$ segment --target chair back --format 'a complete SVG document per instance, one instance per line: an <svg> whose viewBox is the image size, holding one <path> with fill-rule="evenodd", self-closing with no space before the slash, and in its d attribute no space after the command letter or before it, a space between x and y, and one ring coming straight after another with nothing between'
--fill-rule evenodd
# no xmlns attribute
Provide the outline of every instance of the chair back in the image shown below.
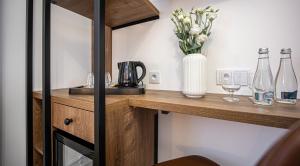
<svg viewBox="0 0 300 166"><path fill-rule="evenodd" d="M258 163L257 166L300 166L300 122L297 122L296 124L291 127L287 134L286 134L276 143L271 147Z"/></svg>

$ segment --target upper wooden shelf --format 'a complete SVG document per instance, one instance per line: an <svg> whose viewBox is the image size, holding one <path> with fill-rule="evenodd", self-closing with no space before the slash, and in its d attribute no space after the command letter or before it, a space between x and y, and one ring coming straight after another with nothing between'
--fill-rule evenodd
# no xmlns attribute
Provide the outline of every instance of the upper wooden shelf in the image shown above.
<svg viewBox="0 0 300 166"><path fill-rule="evenodd" d="M268 126L282 128L289 128L294 123L300 119L300 105L299 101L296 105L289 105L274 103L274 106L260 106L252 104L249 100L248 97L240 96L240 103L229 103L222 100L223 95L215 94L207 94L203 99L189 99L183 96L180 92L168 91L161 91L147 90L145 95L131 96L116 96L106 95L106 107L108 108L115 105L117 103L127 101L129 106L133 107L150 109L166 111L199 116L218 119L247 123ZM73 95L69 95L67 90L54 90L52 93L52 102L55 102L91 111L94 111L94 100L93 96ZM41 93L34 93L34 98L41 98Z"/></svg>
<svg viewBox="0 0 300 166"><path fill-rule="evenodd" d="M160 12L156 8L150 1L146 0L106 0L106 24L114 29L127 25L133 24L135 23L158 18ZM81 15L89 18L93 20L93 0L52 0L52 3Z"/></svg>

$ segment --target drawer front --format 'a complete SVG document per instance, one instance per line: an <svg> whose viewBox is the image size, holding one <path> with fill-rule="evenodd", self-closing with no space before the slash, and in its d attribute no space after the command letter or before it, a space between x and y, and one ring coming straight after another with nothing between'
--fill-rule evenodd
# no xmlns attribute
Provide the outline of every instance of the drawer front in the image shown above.
<svg viewBox="0 0 300 166"><path fill-rule="evenodd" d="M94 129L93 125L94 123L93 112L88 111L60 104L54 103L53 104L53 111L52 122L53 127L57 128L76 136L89 142L93 143L94 141Z"/></svg>

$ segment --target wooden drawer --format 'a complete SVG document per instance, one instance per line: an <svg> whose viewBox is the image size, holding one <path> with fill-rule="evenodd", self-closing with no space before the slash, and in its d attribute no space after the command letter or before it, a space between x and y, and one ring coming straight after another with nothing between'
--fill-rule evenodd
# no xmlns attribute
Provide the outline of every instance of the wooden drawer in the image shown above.
<svg viewBox="0 0 300 166"><path fill-rule="evenodd" d="M56 103L53 103L52 107L53 109L52 119L52 123L53 127L57 128L76 136L89 142L94 143L94 123L93 112L88 111ZM72 121L69 124L64 121L67 119Z"/></svg>

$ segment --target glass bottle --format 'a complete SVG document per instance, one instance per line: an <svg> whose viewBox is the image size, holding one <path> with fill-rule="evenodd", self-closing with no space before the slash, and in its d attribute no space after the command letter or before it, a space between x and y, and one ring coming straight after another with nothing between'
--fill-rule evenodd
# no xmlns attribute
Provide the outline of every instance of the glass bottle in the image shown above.
<svg viewBox="0 0 300 166"><path fill-rule="evenodd" d="M298 88L297 79L294 71L292 62L291 57L291 50L290 48L288 49L283 49L281 50L281 54L280 65L276 76L275 91L275 98L276 102L283 103L292 104L296 104L297 100L297 92Z"/></svg>
<svg viewBox="0 0 300 166"><path fill-rule="evenodd" d="M253 101L255 104L264 105L271 105L273 104L274 96L274 83L272 74L269 61L269 52L268 48L260 48L258 53L259 53L258 63L252 86Z"/></svg>

